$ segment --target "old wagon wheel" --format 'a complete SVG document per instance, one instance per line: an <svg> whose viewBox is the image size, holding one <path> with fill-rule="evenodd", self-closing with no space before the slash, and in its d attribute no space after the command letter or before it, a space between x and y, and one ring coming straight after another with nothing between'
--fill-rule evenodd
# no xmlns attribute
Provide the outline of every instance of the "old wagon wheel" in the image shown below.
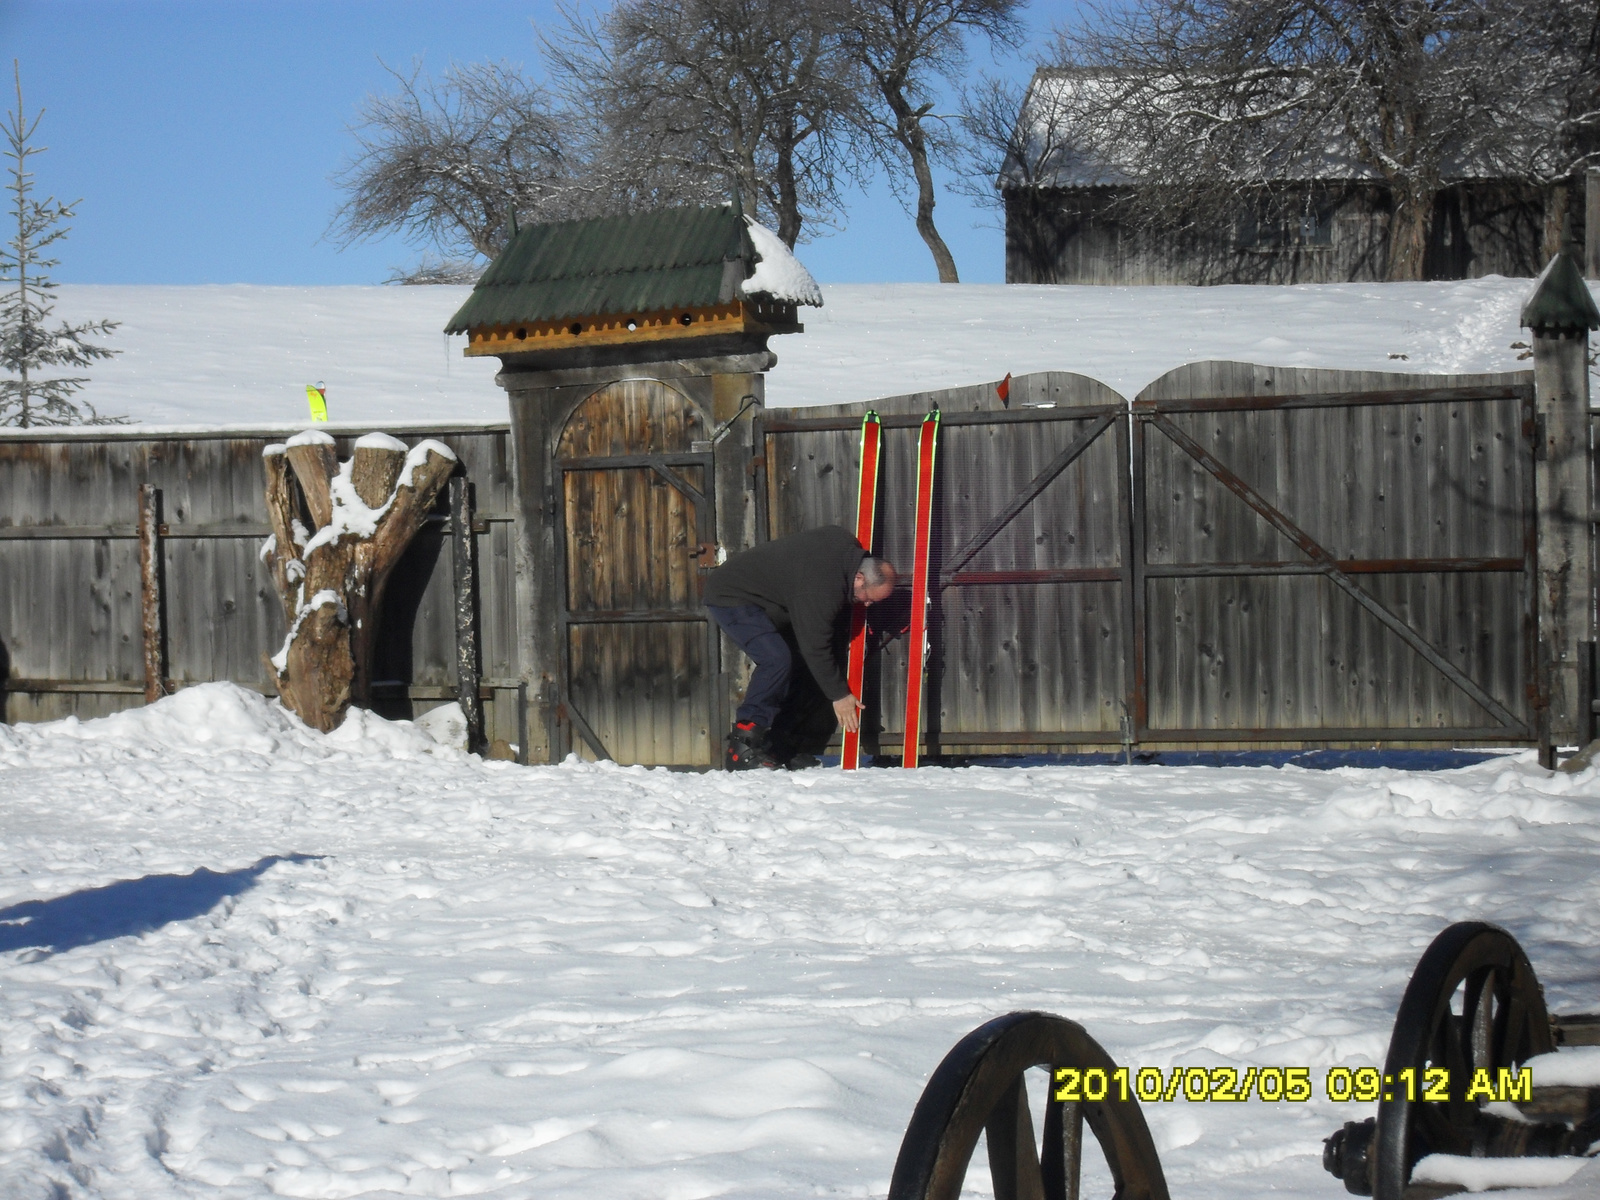
<svg viewBox="0 0 1600 1200"><path fill-rule="evenodd" d="M1461 922L1446 928L1424 952L1403 995L1384 1067L1385 1093L1379 1103L1371 1165L1372 1193L1376 1200L1401 1200L1413 1165L1428 1153L1475 1154L1560 1153L1561 1149L1518 1144L1543 1127L1503 1121L1480 1112L1478 1102L1465 1099L1475 1071L1486 1069L1495 1080L1499 1071L1554 1049L1551 1027L1541 988L1525 953L1509 932L1483 922ZM1448 1102L1428 1102L1423 1098L1428 1069L1448 1069ZM1415 1097L1402 1082L1402 1072L1414 1072ZM1459 1014L1452 1002L1460 996Z"/></svg>
<svg viewBox="0 0 1600 1200"><path fill-rule="evenodd" d="M893 1171L888 1200L957 1200L980 1133L986 1132L990 1172L996 1200L1078 1200L1084 1123L1093 1133L1114 1182L1114 1200L1169 1200L1159 1159L1136 1097L1123 1098L1115 1084L1103 1090L1103 1099L1057 1102L1052 1085L1045 1115L1043 1155L1035 1152L1034 1131L1023 1075L1030 1067L1072 1068L1111 1082L1117 1067L1103 1049L1076 1023L1042 1012L1016 1012L993 1020L968 1033L945 1057L929 1081L913 1112Z"/></svg>

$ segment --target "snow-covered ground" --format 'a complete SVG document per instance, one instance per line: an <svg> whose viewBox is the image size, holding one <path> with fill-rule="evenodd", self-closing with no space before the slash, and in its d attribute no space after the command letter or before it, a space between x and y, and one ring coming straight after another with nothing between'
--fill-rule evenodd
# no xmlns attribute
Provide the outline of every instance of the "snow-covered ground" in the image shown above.
<svg viewBox="0 0 1600 1200"><path fill-rule="evenodd" d="M1550 776L1524 754L1453 772L1130 767L694 776L590 764L528 769L466 757L412 726L361 715L324 737L251 692L208 684L99 722L0 727L0 1198L102 1200L238 1196L661 1198L882 1195L916 1095L950 1044L987 1017L1024 1007L1078 1019L1126 1066L1306 1066L1311 1072L1381 1063L1398 997L1421 949L1448 922L1471 917L1507 924L1530 952L1555 1011L1599 1009L1600 772ZM1514 370L1526 280L1253 289L829 286L804 335L775 340L770 405L838 403L1047 369L1080 370L1131 396L1166 370L1196 358L1428 372ZM359 426L505 420L495 361L470 361L439 330L467 293L457 288L76 287L61 289L60 316L123 321L84 396L106 413L161 427L296 427L306 423L305 384L324 381L334 422ZM1367 1107L1329 1102L1319 1085L1313 1102L1146 1106L1175 1200L1343 1196L1320 1166L1321 1138ZM1563 1163L1523 1165L1544 1200L1600 1194L1600 1162L1561 1185Z"/></svg>
<svg viewBox="0 0 1600 1200"><path fill-rule="evenodd" d="M0 728L0 1194L10 1199L453 1196L627 1198L882 1196L909 1113L929 1072L959 1036L988 1017L1026 1007L1076 1018L1127 1066L1307 1066L1319 1086L1311 1103L1146 1105L1174 1200L1344 1196L1320 1165L1321 1138L1371 1107L1327 1101L1320 1083L1327 1067L1381 1064L1399 994L1422 948L1449 921L1484 917L1507 925L1527 948L1557 1012L1600 1008L1600 773L1549 775L1523 754L1452 772L1140 767L983 769L695 776L599 764L528 768L467 758L411 726L360 715L323 737L256 695L216 683L101 721ZM1598 1163L1545 1197L1600 1194Z"/></svg>
<svg viewBox="0 0 1600 1200"><path fill-rule="evenodd" d="M1191 360L1232 359L1269 364L1437 372L1501 371L1527 367L1511 344L1527 339L1516 323L1530 280L1491 278L1456 283L1274 287L1060 287L981 285L838 285L824 288L824 307L802 310L806 333L772 339L780 361L767 378L770 406L851 402L1050 369L1090 374L1129 397L1166 371ZM143 425L289 427L307 422L306 384L325 382L331 421L375 426L426 421L505 421L505 396L492 382L499 360L462 358L463 338L447 339L441 330L469 292L459 287L72 286L61 287L58 314L73 319L110 318L124 325L106 344L124 352L94 367L83 397L106 415L127 415Z"/></svg>

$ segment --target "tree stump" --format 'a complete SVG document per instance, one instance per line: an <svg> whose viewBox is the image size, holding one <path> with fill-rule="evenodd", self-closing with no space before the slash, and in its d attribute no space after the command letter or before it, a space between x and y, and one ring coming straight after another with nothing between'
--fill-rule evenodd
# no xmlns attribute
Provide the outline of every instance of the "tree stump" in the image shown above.
<svg viewBox="0 0 1600 1200"><path fill-rule="evenodd" d="M268 658L283 703L311 727L327 732L341 725L350 705L370 703L371 651L385 583L456 466L456 455L438 440L424 440L413 448L386 434L372 433L358 439L352 458L339 463L332 436L310 429L264 451L267 508L272 532L260 551L283 603L288 632L280 653Z"/></svg>

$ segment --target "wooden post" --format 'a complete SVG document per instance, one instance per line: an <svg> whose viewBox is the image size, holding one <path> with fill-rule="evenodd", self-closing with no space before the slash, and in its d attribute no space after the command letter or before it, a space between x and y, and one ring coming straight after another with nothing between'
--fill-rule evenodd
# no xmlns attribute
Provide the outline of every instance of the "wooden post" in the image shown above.
<svg viewBox="0 0 1600 1200"><path fill-rule="evenodd" d="M464 475L457 474L450 479L450 490L458 700L466 721L467 749L469 753L480 753L484 742L483 711L479 693L480 681L477 594L475 576L475 547L471 485Z"/></svg>
<svg viewBox="0 0 1600 1200"><path fill-rule="evenodd" d="M1600 279L1600 168L1591 167L1585 173L1585 275L1591 279Z"/></svg>
<svg viewBox="0 0 1600 1200"><path fill-rule="evenodd" d="M167 693L164 647L165 642L162 555L160 528L161 492L151 484L141 484L139 490L138 519L143 655L145 678L144 698L147 704L153 703Z"/></svg>
<svg viewBox="0 0 1600 1200"><path fill-rule="evenodd" d="M515 761L520 765L527 766L530 762L528 684L520 681L516 691L516 716L519 739L517 746Z"/></svg>
<svg viewBox="0 0 1600 1200"><path fill-rule="evenodd" d="M719 435L713 448L716 525L715 542L728 557L752 546L757 542L754 458L761 451L753 445L754 420L764 408L765 378L760 372L714 374L711 378L712 418ZM744 655L729 652L732 646L720 632L714 644L719 651L709 665L714 703L712 739L715 762L723 757L716 747L730 726L747 678ZM702 565L715 566L715 559Z"/></svg>
<svg viewBox="0 0 1600 1200"><path fill-rule="evenodd" d="M1581 277L1576 257L1569 249L1557 255L1522 311L1522 325L1532 330L1535 373L1535 495L1537 530L1537 615L1540 656L1540 691L1546 704L1539 732L1541 762L1554 768L1556 746L1575 742L1587 726L1579 669L1583 644L1595 640L1594 573L1590 542L1590 453L1588 355L1589 330L1600 326L1600 314Z"/></svg>
<svg viewBox="0 0 1600 1200"><path fill-rule="evenodd" d="M1586 746L1596 738L1596 726L1594 704L1597 695L1596 660L1597 644L1593 641L1579 643L1579 702L1577 743L1581 746Z"/></svg>
<svg viewBox="0 0 1600 1200"><path fill-rule="evenodd" d="M528 713L518 729L519 761L546 763L560 761L563 751L557 680L560 660L556 558L559 551L556 538L558 472L552 460L554 438L575 398L549 387L515 386L521 381L504 374L499 378L509 392L513 461L518 497L515 570L519 669L527 690Z"/></svg>

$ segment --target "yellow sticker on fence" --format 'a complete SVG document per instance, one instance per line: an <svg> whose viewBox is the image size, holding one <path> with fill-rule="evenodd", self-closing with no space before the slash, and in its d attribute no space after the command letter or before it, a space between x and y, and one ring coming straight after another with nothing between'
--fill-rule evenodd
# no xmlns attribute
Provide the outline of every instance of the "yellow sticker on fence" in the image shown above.
<svg viewBox="0 0 1600 1200"><path fill-rule="evenodd" d="M312 422L328 422L325 393L325 389L308 384L306 390Z"/></svg>

